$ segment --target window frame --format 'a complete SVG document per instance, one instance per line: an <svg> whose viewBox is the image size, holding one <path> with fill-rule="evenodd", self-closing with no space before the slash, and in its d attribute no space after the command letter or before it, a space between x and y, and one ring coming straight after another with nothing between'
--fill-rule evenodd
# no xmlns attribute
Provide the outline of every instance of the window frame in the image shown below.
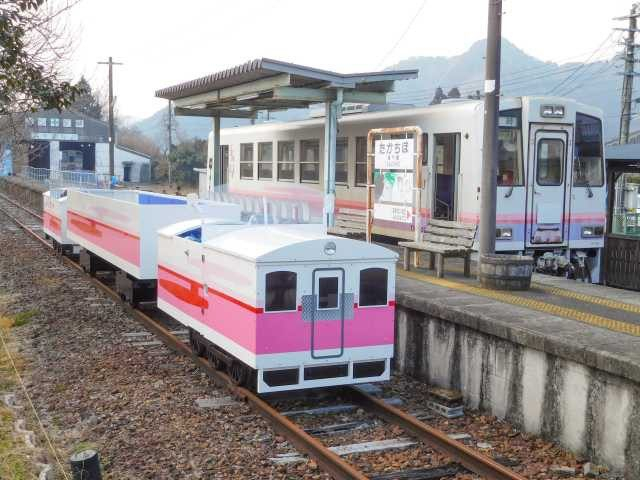
<svg viewBox="0 0 640 480"><path fill-rule="evenodd" d="M51 128L59 128L60 126L60 119L55 117L51 117L50 119L49 117L49 124Z"/></svg>
<svg viewBox="0 0 640 480"><path fill-rule="evenodd" d="M315 272L314 289L316 296L315 308L319 311L331 311L340 310L342 307L342 294L344 291L344 282L346 281L344 273L341 269L329 269L325 270L319 270ZM337 283L336 298L337 302L335 307L330 307L320 308L320 282L324 279L336 279Z"/></svg>
<svg viewBox="0 0 640 480"><path fill-rule="evenodd" d="M289 270L273 270L264 273L264 313L273 313L294 312L298 312L298 295L299 291L298 284L299 277L297 272ZM295 292L293 304L293 309L272 309L268 308L267 301L268 290L269 283L268 285L269 275L281 273L293 274L295 287Z"/></svg>
<svg viewBox="0 0 640 480"><path fill-rule="evenodd" d="M257 142L257 179L264 181L273 181L274 177L273 160L273 141L269 141L265 142ZM262 160L262 147L267 147L265 146L270 146L271 150L271 160L267 161ZM261 176L260 172L260 168L261 164L265 165L270 164L271 166L271 172L269 177Z"/></svg>
<svg viewBox="0 0 640 480"><path fill-rule="evenodd" d="M572 183L571 182L572 187L581 188L596 188L603 187L605 183L605 176L604 165L605 161L603 145L603 130L602 119L597 117L579 112L576 112L576 124L574 136L574 157L572 167L571 177ZM601 181L599 184L575 183L575 168L578 158L576 154L578 144L577 140L578 120L578 116L583 116L598 122L600 129L600 140L599 144L600 150L600 177Z"/></svg>
<svg viewBox="0 0 640 480"><path fill-rule="evenodd" d="M299 163L300 167L300 175L299 179L300 183L319 184L320 182L320 158L321 154L320 149L320 139L306 139L304 140L300 140L300 152L299 156L300 160ZM303 165L307 164L317 165L317 180L308 180L304 179L302 174L303 170ZM305 153L306 152L305 145L308 144L315 144L317 147L317 160L314 162L303 161L303 158L306 158Z"/></svg>
<svg viewBox="0 0 640 480"><path fill-rule="evenodd" d="M240 143L239 168L239 178L242 180L254 180L256 175L254 163L255 152L253 143ZM243 176L242 172L242 168L243 164L247 165L251 164L251 176ZM246 148L250 147L251 151L251 159L249 160L244 159L244 153Z"/></svg>
<svg viewBox="0 0 640 480"><path fill-rule="evenodd" d="M84 128L84 119L76 119L74 122L75 129L76 128Z"/></svg>
<svg viewBox="0 0 640 480"><path fill-rule="evenodd" d="M563 185L565 180L566 170L566 144L565 140L558 138L542 138L537 142L536 151L536 184L541 187L558 187ZM558 183L540 183L540 175L539 177L540 169L540 152L543 142L560 142L562 145L562 152L560 176Z"/></svg>
<svg viewBox="0 0 640 480"><path fill-rule="evenodd" d="M520 182L515 182L510 185L497 183L497 187L511 188L512 187L521 187L525 186L524 155L524 143L522 113L522 108L514 108L512 109L504 110L499 112L498 119L501 117L507 117L516 118L517 122L517 127L503 126L498 125L498 138L499 136L500 129L511 130L517 130L521 133L519 138L520 142L518 156L519 154L519 163L518 167L520 171ZM497 174L499 179L499 158L498 156Z"/></svg>
<svg viewBox="0 0 640 480"><path fill-rule="evenodd" d="M291 140L284 141L277 141L277 165L276 178L278 182L295 182L296 177L295 164L296 166L295 155L295 141ZM281 178L280 173L280 165L286 165L293 165L293 169L292 171L293 175L291 179L285 178ZM283 161L281 157L282 149L286 146L290 146L292 149L292 161Z"/></svg>
<svg viewBox="0 0 640 480"><path fill-rule="evenodd" d="M358 308L375 308L385 306L389 306L389 268L379 267L375 267L368 267L360 269L358 279ZM363 273L368 271L383 271L386 273L385 292L385 299L384 303L376 304L370 304L362 305L362 292L363 284L362 279Z"/></svg>
<svg viewBox="0 0 640 480"><path fill-rule="evenodd" d="M336 139L336 166L335 177L334 175L336 185L349 185L349 170L348 166L349 160L349 137L341 137ZM337 167L338 163L344 165L345 181L337 181ZM338 162L338 144L343 144L345 147L344 152L345 152L343 161Z"/></svg>
<svg viewBox="0 0 640 480"><path fill-rule="evenodd" d="M367 136L355 136L355 152L354 175L354 187L366 187L368 179L367 180L368 156L367 157L368 149L368 140ZM364 173L364 183L358 183L358 165L363 165L365 170ZM359 161L359 157L358 155L359 151L359 143L364 143L364 161ZM362 149L361 145L360 149Z"/></svg>

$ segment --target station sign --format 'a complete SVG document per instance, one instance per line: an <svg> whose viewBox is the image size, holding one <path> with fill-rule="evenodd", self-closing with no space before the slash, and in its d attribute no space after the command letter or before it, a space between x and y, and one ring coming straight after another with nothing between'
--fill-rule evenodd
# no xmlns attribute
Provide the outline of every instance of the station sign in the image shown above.
<svg viewBox="0 0 640 480"><path fill-rule="evenodd" d="M374 218L389 221L411 224L413 221L412 215L413 211L412 207L407 205L397 205L382 203L374 203Z"/></svg>
<svg viewBox="0 0 640 480"><path fill-rule="evenodd" d="M397 169L406 170L413 170L415 161L414 152L414 143L413 139L408 138L406 139L375 140L375 152L374 156L375 160L374 164L376 169L385 170L393 170Z"/></svg>

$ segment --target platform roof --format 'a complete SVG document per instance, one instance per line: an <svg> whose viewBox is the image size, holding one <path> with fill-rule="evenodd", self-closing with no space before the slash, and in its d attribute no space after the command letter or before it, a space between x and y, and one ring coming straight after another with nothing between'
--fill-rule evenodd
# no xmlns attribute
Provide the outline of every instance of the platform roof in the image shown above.
<svg viewBox="0 0 640 480"><path fill-rule="evenodd" d="M252 118L258 110L281 110L291 108L307 108L310 104L335 100L339 89L343 89L343 101L353 103L386 104L386 95L393 90L394 81L418 78L418 70L401 70L343 74L266 58L261 58L210 75L185 82L156 91L156 96L173 101L177 115L243 118Z"/></svg>

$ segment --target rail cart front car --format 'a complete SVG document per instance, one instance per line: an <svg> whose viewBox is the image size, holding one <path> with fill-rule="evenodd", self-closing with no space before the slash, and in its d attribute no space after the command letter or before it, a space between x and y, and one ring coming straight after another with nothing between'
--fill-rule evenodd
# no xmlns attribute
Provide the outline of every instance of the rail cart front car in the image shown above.
<svg viewBox="0 0 640 480"><path fill-rule="evenodd" d="M80 264L92 274L99 270L114 270L116 274L116 289L123 299L134 304L155 301L157 270L157 231L165 226L186 220L212 216L236 221L240 220L240 207L236 204L187 199L183 197L131 190L101 190L85 191L69 190L67 205L68 237L84 249L80 254Z"/></svg>
<svg viewBox="0 0 640 480"><path fill-rule="evenodd" d="M68 202L67 189L63 188L57 188L43 193L43 231L47 237L52 240L56 248L66 253L73 253L75 244L67 235L68 222L67 221L67 208Z"/></svg>
<svg viewBox="0 0 640 480"><path fill-rule="evenodd" d="M192 344L200 354L206 355L220 367L226 367L235 382L249 384L254 382L258 393L271 392L388 380L394 345L395 276L396 253L380 246L345 238L329 237L321 225L204 225L204 229L196 222L186 222L160 230L158 248L158 307L190 328Z"/></svg>

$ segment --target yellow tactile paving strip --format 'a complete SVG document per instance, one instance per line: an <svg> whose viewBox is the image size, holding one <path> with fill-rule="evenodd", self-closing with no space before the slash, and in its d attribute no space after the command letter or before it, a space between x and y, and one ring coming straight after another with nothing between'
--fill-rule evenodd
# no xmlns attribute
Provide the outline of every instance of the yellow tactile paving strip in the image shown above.
<svg viewBox="0 0 640 480"><path fill-rule="evenodd" d="M635 305L608 299L602 297L589 295L582 293L576 292L558 287L553 287L535 282L532 283L536 288L556 296L560 296L594 304L603 306L609 308L640 314L640 305Z"/></svg>
<svg viewBox="0 0 640 480"><path fill-rule="evenodd" d="M398 268L398 275L403 277L425 282L463 292L496 300L505 303L523 307L566 318L613 331L640 337L640 325L620 321L570 308L565 307L500 291L491 290L476 286L450 280L438 278L412 271L405 271ZM639 308L635 306L602 298L593 297L562 289L544 286L551 289L560 291L559 295L594 303L600 300L602 306L609 306L609 302L616 305L618 309L622 306L632 309ZM635 313L637 310L627 310Z"/></svg>

